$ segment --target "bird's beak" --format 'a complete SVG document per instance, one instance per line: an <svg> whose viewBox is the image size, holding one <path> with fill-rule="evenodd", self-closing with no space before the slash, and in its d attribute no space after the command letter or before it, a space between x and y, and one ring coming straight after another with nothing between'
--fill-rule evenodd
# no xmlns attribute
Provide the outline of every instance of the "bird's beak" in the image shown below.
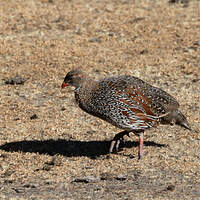
<svg viewBox="0 0 200 200"><path fill-rule="evenodd" d="M68 87L68 84L64 82L63 82L61 86L62 89L66 87L67 85Z"/></svg>

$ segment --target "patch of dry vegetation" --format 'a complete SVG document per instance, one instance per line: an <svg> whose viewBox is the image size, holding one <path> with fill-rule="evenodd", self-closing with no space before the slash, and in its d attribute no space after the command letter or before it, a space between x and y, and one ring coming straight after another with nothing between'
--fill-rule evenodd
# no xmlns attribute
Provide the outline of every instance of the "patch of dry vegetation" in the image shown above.
<svg viewBox="0 0 200 200"><path fill-rule="evenodd" d="M121 199L130 199L134 198L145 199L176 199L180 198L191 199L198 199L200 195L200 148L200 120L199 116L200 104L200 22L200 1L190 1L187 7L182 3L170 4L166 1L143 1L112 0L76 1L52 0L6 1L0 0L0 170L0 198L16 197L28 199ZM79 65L86 71L97 78L118 74L131 74L165 90L177 98L181 105L181 109L191 123L192 132L176 126L161 126L157 129L147 131L145 135L145 154L143 161L137 161L137 137L128 138L122 151L115 155L108 155L109 142L119 130L107 123L90 116L79 109L74 102L73 91L70 87L61 92L60 86L65 75L70 69ZM17 76L28 79L24 84L5 84L5 80ZM30 119L35 113L38 118Z"/></svg>

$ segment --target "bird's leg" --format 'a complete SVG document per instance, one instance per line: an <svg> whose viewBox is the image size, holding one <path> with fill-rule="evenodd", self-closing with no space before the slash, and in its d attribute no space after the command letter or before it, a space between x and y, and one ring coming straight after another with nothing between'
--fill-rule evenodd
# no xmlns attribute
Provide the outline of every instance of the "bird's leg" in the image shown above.
<svg viewBox="0 0 200 200"><path fill-rule="evenodd" d="M119 145L122 140L123 142L123 137L126 135L130 137L129 134L129 132L127 131L123 131L121 132L117 134L116 134L111 143L109 151L111 154L113 151L114 145L116 149L116 151L118 151Z"/></svg>
<svg viewBox="0 0 200 200"><path fill-rule="evenodd" d="M139 148L138 155L138 159L141 159L143 154L143 144L144 136L144 132L141 132L139 135Z"/></svg>

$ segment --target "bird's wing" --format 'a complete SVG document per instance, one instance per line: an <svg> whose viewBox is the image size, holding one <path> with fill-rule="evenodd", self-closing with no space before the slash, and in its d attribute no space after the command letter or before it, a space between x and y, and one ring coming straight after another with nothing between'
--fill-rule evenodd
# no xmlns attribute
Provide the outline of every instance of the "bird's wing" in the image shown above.
<svg viewBox="0 0 200 200"><path fill-rule="evenodd" d="M138 129L136 130L149 128L157 125L161 118L167 114L166 112L162 113L154 112L151 99L147 96L145 92L143 87L145 83L141 80L130 76L119 76L115 77L107 78L101 80L98 85L92 92L92 97L90 103L92 109L92 114L112 123L117 126L123 128Z"/></svg>

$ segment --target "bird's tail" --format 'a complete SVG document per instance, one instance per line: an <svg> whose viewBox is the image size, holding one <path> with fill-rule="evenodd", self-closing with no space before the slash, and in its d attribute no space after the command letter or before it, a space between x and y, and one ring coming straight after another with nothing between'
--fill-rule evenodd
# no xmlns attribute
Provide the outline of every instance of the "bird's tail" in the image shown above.
<svg viewBox="0 0 200 200"><path fill-rule="evenodd" d="M189 124L189 123L184 115L183 115L178 109L177 114L175 117L175 123L186 128L187 129L191 130L191 128Z"/></svg>

